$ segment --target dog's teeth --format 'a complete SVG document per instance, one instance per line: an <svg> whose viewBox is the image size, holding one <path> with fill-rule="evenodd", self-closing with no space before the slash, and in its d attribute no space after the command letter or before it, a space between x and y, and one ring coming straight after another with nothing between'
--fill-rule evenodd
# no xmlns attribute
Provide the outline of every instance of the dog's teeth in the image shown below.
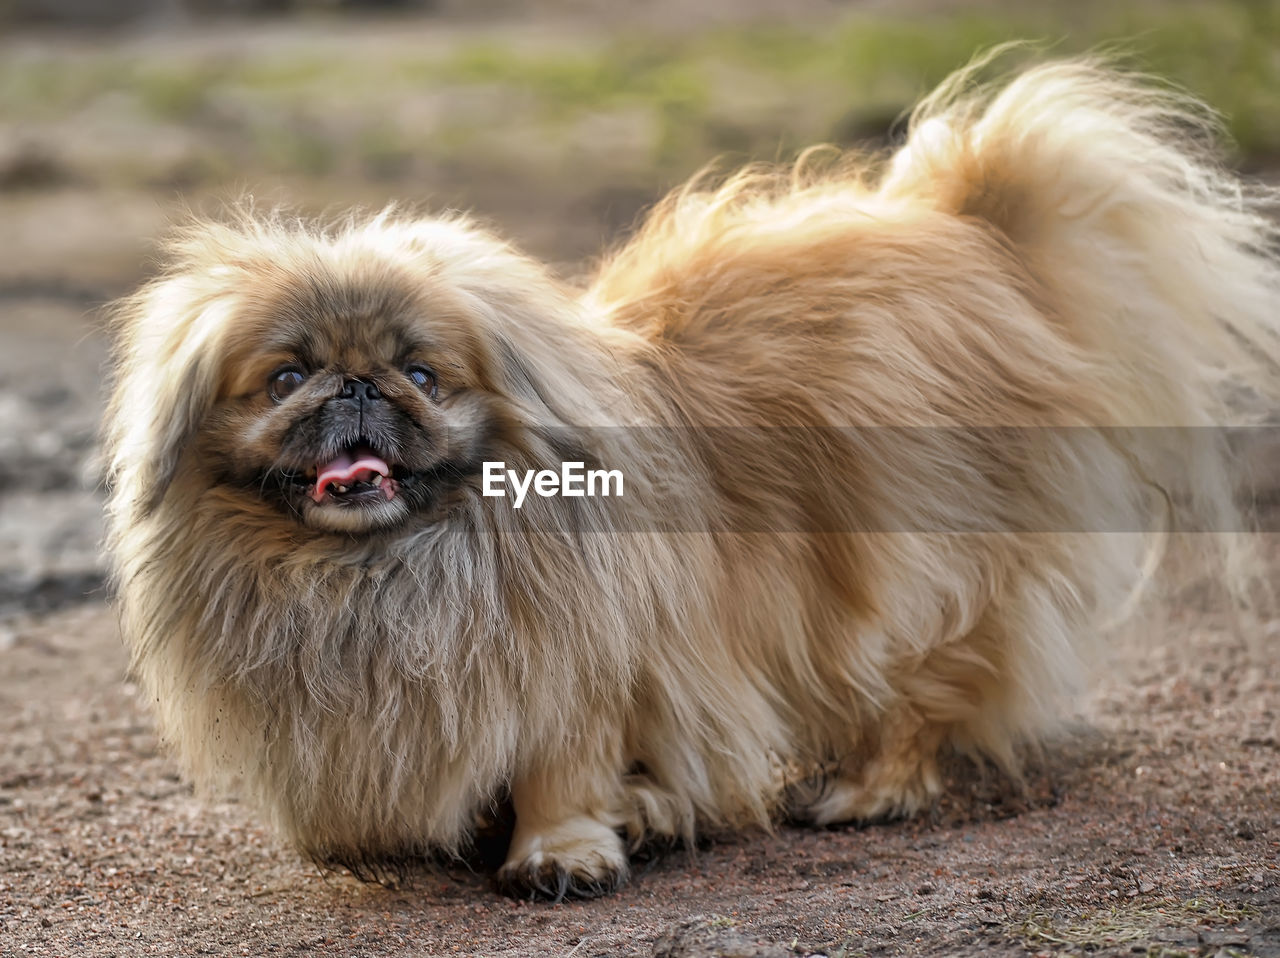
<svg viewBox="0 0 1280 958"><path fill-rule="evenodd" d="M373 478L372 483L375 487L380 487L386 477L381 474L378 474Z"/></svg>
<svg viewBox="0 0 1280 958"><path fill-rule="evenodd" d="M334 489L339 493L346 493L349 487L345 485L339 484L335 484Z"/></svg>

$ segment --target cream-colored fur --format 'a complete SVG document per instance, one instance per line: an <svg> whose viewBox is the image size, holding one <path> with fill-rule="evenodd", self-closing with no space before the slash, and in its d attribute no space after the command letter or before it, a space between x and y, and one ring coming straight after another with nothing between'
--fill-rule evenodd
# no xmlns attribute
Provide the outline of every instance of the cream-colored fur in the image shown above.
<svg viewBox="0 0 1280 958"><path fill-rule="evenodd" d="M305 854L354 866L464 844L477 812L510 793L518 821L502 882L519 893L595 895L626 878L626 842L769 822L783 809L820 823L914 812L937 797L940 748L975 749L1003 763L1052 724L1100 625L1134 587L1168 499L1190 503L1207 528L1231 528L1230 481L1215 433L1147 429L1224 422L1223 381L1275 386L1277 270L1273 230L1242 186L1203 154L1204 117L1194 104L1086 61L1041 65L990 88L961 73L919 109L906 144L892 156L744 172L715 187L696 182L667 199L579 292L462 218L416 219L391 213L326 228L248 214L229 224L197 224L173 245L171 267L119 310L116 390L110 413L111 535L124 631L163 732L197 782L240 787ZM623 499L487 499L472 476L444 513L361 535L317 531L217 476L222 459L269 446L265 427L246 412L254 362L274 330L266 300L321 288L339 304L401 294L423 304L419 323L451 339L456 375L470 377L433 411L466 443L500 416L508 464L555 465L573 448L627 476Z"/></svg>

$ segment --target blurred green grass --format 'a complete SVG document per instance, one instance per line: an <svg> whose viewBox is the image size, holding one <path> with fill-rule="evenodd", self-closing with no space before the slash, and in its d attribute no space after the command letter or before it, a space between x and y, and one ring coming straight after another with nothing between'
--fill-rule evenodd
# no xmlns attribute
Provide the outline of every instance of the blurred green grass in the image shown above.
<svg viewBox="0 0 1280 958"><path fill-rule="evenodd" d="M1215 0L1197 3L1062 3L928 14L856 13L837 23L725 26L690 32L608 32L533 43L511 33L475 31L445 43L394 42L371 57L366 46L288 44L195 50L152 45L19 49L0 59L0 127L25 138L79 179L189 186L270 174L400 180L440 167L500 170L505 167L552 176L584 168L648 182L679 178L724 153L735 159L784 157L813 142L850 143L880 137L913 101L981 49L1013 39L1042 40L1055 55L1105 47L1120 54L1123 63L1167 77L1220 111L1240 161L1257 167L1280 162L1280 5L1270 0Z"/></svg>

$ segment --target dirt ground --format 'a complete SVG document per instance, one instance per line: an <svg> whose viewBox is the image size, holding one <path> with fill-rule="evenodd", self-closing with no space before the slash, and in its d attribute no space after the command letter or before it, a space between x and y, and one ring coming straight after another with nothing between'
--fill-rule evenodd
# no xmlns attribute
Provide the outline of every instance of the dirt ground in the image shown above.
<svg viewBox="0 0 1280 958"><path fill-rule="evenodd" d="M727 835L641 863L622 892L601 901L549 905L510 901L494 893L484 855L469 863L425 866L396 887L362 884L343 874L322 874L275 841L240 805L193 796L157 743L151 718L125 673L126 658L103 586L95 445L105 347L95 307L138 281L153 237L190 200L177 194L70 183L0 195L0 956L267 955L695 956L1133 954L1156 956L1280 955L1280 621L1238 632L1200 589L1185 588L1099 652L1095 679L1058 740L1030 760L1023 787L957 759L950 766L948 792L930 816L862 829L815 830L781 827L771 834ZM528 195L515 183L495 183L477 193L485 211L538 254L572 261L627 219L640 199L574 192ZM1280 569L1280 534L1262 544L1272 573Z"/></svg>
<svg viewBox="0 0 1280 958"><path fill-rule="evenodd" d="M932 815L893 825L828 831L783 827L773 834L723 836L692 852L674 852L645 865L619 894L601 901L547 905L506 900L493 892L484 862L424 868L396 889L362 884L344 875L322 875L278 844L236 804L209 804L190 793L157 745L150 718L124 674L124 656L111 611L98 601L10 620L0 650L0 955L422 955L699 956L1040 954L1280 955L1280 684L1270 647L1250 648L1208 616L1175 611L1157 634L1114 645L1073 728L1031 766L1024 789L956 761L947 795Z"/></svg>
<svg viewBox="0 0 1280 958"><path fill-rule="evenodd" d="M1033 768L1024 792L957 764L948 796L929 818L859 830L818 831L781 828L776 834L723 837L692 854L678 852L656 861L613 898L545 906L497 897L482 870L459 866L424 869L394 890L318 873L278 845L234 804L207 805L178 780L123 672L124 658L110 611L96 602L14 623L0 652L0 955L582 955L748 956L893 954L920 955L1067 953L1190 955L1280 955L1279 689L1273 665L1210 624L1178 621L1158 643L1119 646L1078 728Z"/></svg>

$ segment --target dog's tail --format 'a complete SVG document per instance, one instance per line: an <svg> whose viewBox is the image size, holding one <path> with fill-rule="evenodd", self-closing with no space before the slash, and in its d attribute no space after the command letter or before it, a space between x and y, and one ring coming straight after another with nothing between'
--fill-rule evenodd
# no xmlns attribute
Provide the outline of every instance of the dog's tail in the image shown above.
<svg viewBox="0 0 1280 958"><path fill-rule="evenodd" d="M895 155L883 183L884 194L927 198L945 211L986 220L1005 235L1046 292L1066 334L1094 356L1109 355L1131 387L1115 389L1115 424L1194 426L1220 421L1223 381L1274 394L1280 387L1280 245L1275 192L1247 187L1220 166L1214 152L1219 130L1215 115L1193 99L1143 77L1116 72L1097 60L1056 62L1033 67L1004 84L982 85L977 79L1003 51L998 50L950 78L914 111L907 145Z"/></svg>
<svg viewBox="0 0 1280 958"><path fill-rule="evenodd" d="M1247 185L1221 166L1215 152L1219 131L1217 117L1204 105L1149 78L1120 72L1095 59L1040 64L993 86L978 81L1005 50L998 50L952 77L914 111L906 145L891 158L880 187L883 196L923 201L953 215L966 216L994 227L1035 282L1033 291L1064 336L1095 362L1104 384L1093 397L1106 420L1092 425L1123 427L1136 468L1168 497L1191 506L1175 514L1173 528L1236 532L1250 520L1239 508L1245 470L1230 448L1242 437L1214 427L1250 422L1247 413L1280 396L1280 206L1275 190ZM1231 566L1227 578L1237 601L1259 577L1250 543L1235 535L1217 537Z"/></svg>

